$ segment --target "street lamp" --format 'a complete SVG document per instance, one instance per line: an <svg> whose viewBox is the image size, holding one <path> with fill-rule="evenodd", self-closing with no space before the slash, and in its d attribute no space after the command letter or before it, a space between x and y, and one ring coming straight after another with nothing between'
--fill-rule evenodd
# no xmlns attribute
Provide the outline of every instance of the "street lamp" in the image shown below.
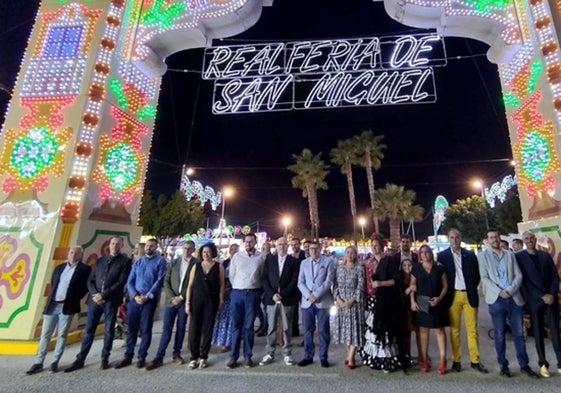
<svg viewBox="0 0 561 393"><path fill-rule="evenodd" d="M226 199L232 195L233 195L234 190L230 187L227 186L222 189L222 202L221 217L219 225L219 246L221 245L223 232L226 225L224 216L225 212Z"/></svg>
<svg viewBox="0 0 561 393"><path fill-rule="evenodd" d="M282 223L284 227L284 236L286 239L288 231L288 227L291 223L291 217L287 216L284 216L282 219Z"/></svg>
<svg viewBox="0 0 561 393"><path fill-rule="evenodd" d="M475 180L473 183L474 187L479 188L481 191L481 196L483 200L484 206L485 219L486 229L489 230L489 223L487 209L487 204L485 196L485 188L483 182L480 180Z"/></svg>
<svg viewBox="0 0 561 393"><path fill-rule="evenodd" d="M362 238L364 241L365 237L364 228L366 223L366 219L362 216L358 218L359 225L361 226L362 234Z"/></svg>

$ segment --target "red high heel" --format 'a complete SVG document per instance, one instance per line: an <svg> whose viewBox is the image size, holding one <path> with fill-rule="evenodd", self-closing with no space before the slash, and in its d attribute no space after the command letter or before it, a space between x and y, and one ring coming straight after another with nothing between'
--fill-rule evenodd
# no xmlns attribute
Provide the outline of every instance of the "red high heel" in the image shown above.
<svg viewBox="0 0 561 393"><path fill-rule="evenodd" d="M442 364L441 362L438 368L438 373L441 375L443 375L447 373L447 367L446 362L445 360Z"/></svg>
<svg viewBox="0 0 561 393"><path fill-rule="evenodd" d="M419 362L420 366L422 372L426 373L429 372L430 368L430 363L426 362Z"/></svg>

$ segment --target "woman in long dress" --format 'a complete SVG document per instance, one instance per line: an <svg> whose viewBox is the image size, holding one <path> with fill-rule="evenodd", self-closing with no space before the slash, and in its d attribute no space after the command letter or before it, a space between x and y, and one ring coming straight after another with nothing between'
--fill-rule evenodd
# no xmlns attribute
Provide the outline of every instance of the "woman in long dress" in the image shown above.
<svg viewBox="0 0 561 393"><path fill-rule="evenodd" d="M351 369L356 368L355 357L357 347L363 346L364 338L364 292L365 276L364 267L358 263L358 255L357 248L353 246L346 247L344 260L337 268L334 286L334 293L336 301L337 313L335 324L335 342L345 344L347 352L346 357L346 365Z"/></svg>
<svg viewBox="0 0 561 393"><path fill-rule="evenodd" d="M411 286L416 288L416 292L411 292L411 308L414 313L413 317L415 323L419 328L420 345L419 364L423 372L428 372L431 366L428 357L429 337L430 329L435 330L438 343L440 363L438 369L439 374L446 374L447 370L446 365L446 341L445 326L449 326L448 313L448 309L442 301L448 289L448 285L445 267L443 265L437 264L434 258L432 249L427 245L423 245L419 250L419 257L420 263L414 266L412 271Z"/></svg>
<svg viewBox="0 0 561 393"><path fill-rule="evenodd" d="M363 358L370 368L382 370L387 373L403 367L406 372L408 365L402 358L404 354L400 352L399 347L405 318L403 297L400 292L399 266L392 257L382 257L374 274L367 278L371 283L375 291L370 334L367 338L367 344L365 348Z"/></svg>
<svg viewBox="0 0 561 393"><path fill-rule="evenodd" d="M225 274L224 307L217 312L212 339L212 346L221 346L220 353L226 353L230 351L230 343L232 327L232 321L230 313L230 298L231 284L228 278L228 274L230 262L234 254L238 252L239 248L238 244L234 243L229 246L229 255L228 259L224 260L222 264Z"/></svg>

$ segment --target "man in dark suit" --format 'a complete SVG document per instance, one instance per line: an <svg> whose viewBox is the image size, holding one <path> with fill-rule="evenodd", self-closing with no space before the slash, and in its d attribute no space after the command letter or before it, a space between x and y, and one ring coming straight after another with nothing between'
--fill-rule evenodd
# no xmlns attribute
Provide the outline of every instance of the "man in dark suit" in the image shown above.
<svg viewBox="0 0 561 393"><path fill-rule="evenodd" d="M184 364L184 360L181 356L181 352L185 335L187 322L187 315L185 311L185 301L190 272L194 265L201 261L193 256L195 249L195 243L191 240L187 240L183 246L183 255L179 258L175 259L168 268L164 280L164 290L166 298L166 307L163 318L163 329L157 353L155 357L146 367L148 371L162 366L166 350L171 340L172 332L175 323L176 325L176 330L173 353L173 362L179 365Z"/></svg>
<svg viewBox="0 0 561 393"><path fill-rule="evenodd" d="M522 286L523 292L530 315L538 358L541 376L546 378L550 377L549 364L546 359L544 342L545 324L549 328L552 346L556 355L558 372L561 373L561 343L559 327L560 322L558 293L559 289L559 275L553 260L549 253L536 249L536 237L530 230L523 233L523 240L527 248L515 254L523 276Z"/></svg>
<svg viewBox="0 0 561 393"><path fill-rule="evenodd" d="M88 280L88 289L90 296L84 337L81 344L81 349L73 363L65 372L71 372L83 368L85 360L92 346L95 332L101 318L103 314L105 324L104 341L102 353L102 360L100 368L104 370L109 368L109 358L113 343L117 310L123 300L125 284L131 269L131 260L125 255L120 253L124 244L123 237L112 237L109 246L110 254L98 259L94 265Z"/></svg>
<svg viewBox="0 0 561 393"><path fill-rule="evenodd" d="M28 376L43 370L43 363L47 353L49 344L55 328L57 328L58 334L53 361L50 366L50 372L58 372L58 363L63 354L68 332L74 315L80 311L80 300L87 294L87 280L91 270L89 266L81 262L83 251L82 246L71 247L68 253L68 260L54 269L51 280L51 290L43 314L43 322L38 352L35 363L27 372Z"/></svg>
<svg viewBox="0 0 561 393"><path fill-rule="evenodd" d="M298 272L302 261L307 257L305 251L301 249L301 241L299 238L293 237L290 242L290 245L292 252L291 256L296 259L296 264ZM299 324L299 317L300 307L293 307L292 330L292 337L296 337L300 335ZM298 290L298 306L300 303L301 295ZM303 347L303 341L302 344Z"/></svg>
<svg viewBox="0 0 561 393"><path fill-rule="evenodd" d="M297 260L287 254L288 248L287 238L281 237L276 242L276 255L270 254L266 256L263 270L262 281L264 292L264 302L267 308L268 328L266 342L266 354L259 364L263 366L273 362L275 355L275 346L277 339L277 321L280 321L282 327L283 337L283 347L284 363L289 366L294 364L291 354L292 350L291 336L293 312L294 308L298 306L299 292L297 285L299 268Z"/></svg>
<svg viewBox="0 0 561 393"><path fill-rule="evenodd" d="M438 254L437 259L446 269L449 289L444 299L445 305L449 308L450 330L450 336L452 351L452 371L461 372L461 326L462 314L464 319L472 368L482 373L489 372L480 362L479 338L478 333L478 310L479 300L478 287L480 283L480 277L477 257L474 252L461 247L462 236L459 230L453 228L448 233L450 247Z"/></svg>

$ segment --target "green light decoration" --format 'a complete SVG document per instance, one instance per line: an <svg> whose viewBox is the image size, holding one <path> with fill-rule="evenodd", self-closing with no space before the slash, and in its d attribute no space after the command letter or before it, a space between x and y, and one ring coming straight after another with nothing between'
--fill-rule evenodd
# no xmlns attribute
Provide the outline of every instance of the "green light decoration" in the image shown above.
<svg viewBox="0 0 561 393"><path fill-rule="evenodd" d="M528 92L529 94L533 94L536 90L537 81L541 75L543 71L543 66L541 62L542 61L537 61L531 64L530 76L528 84Z"/></svg>
<svg viewBox="0 0 561 393"><path fill-rule="evenodd" d="M154 119L156 115L156 107L153 105L148 105L140 109L137 115L138 120L142 121L152 119Z"/></svg>
<svg viewBox="0 0 561 393"><path fill-rule="evenodd" d="M503 98L505 106L509 106L515 108L515 109L519 107L521 103L520 99L514 94L512 93L506 93Z"/></svg>
<svg viewBox="0 0 561 393"><path fill-rule="evenodd" d="M116 78L114 78L110 80L110 89L117 99L118 103L121 108L121 109L126 110L128 107L128 99L124 91L124 88L121 81Z"/></svg>
<svg viewBox="0 0 561 393"><path fill-rule="evenodd" d="M513 3L513 0L466 0L467 3L473 5L476 12L477 11L486 14L490 14L492 11L492 9L497 9L502 10L506 8Z"/></svg>
<svg viewBox="0 0 561 393"><path fill-rule="evenodd" d="M160 29L170 28L173 24L175 19L183 15L186 8L185 2L177 2L166 6L166 0L156 0L153 6L147 13L142 16L141 21L143 24L150 25L159 24Z"/></svg>
<svg viewBox="0 0 561 393"><path fill-rule="evenodd" d="M56 1L60 4L64 4L63 5L70 2L74 1L76 0L58 0ZM89 2L87 3L94 1L92 0L85 0L87 2Z"/></svg>
<svg viewBox="0 0 561 393"><path fill-rule="evenodd" d="M522 167L524 174L531 178L533 183L540 183L546 178L546 171L552 160L550 148L547 138L532 130L527 136L523 144L521 151Z"/></svg>
<svg viewBox="0 0 561 393"><path fill-rule="evenodd" d="M19 139L15 142L10 161L11 166L15 169L20 177L24 179L33 179L37 177L55 163L56 155L59 148L59 141L50 134L49 130L45 127L32 128L26 136Z"/></svg>
<svg viewBox="0 0 561 393"><path fill-rule="evenodd" d="M139 164L135 153L131 146L125 143L121 143L116 145L107 151L104 167L105 173L113 188L119 192L121 192L125 190L135 183L137 179Z"/></svg>

